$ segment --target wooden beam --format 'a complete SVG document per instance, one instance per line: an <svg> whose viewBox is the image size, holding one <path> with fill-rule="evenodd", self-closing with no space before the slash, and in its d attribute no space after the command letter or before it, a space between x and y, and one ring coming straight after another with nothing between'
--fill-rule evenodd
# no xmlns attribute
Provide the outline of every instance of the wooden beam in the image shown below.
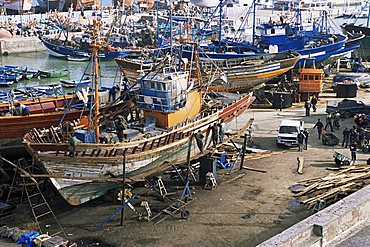
<svg viewBox="0 0 370 247"><path fill-rule="evenodd" d="M245 166L243 166L243 170L244 169L257 172L266 173L268 172L265 170L254 168L249 167Z"/></svg>

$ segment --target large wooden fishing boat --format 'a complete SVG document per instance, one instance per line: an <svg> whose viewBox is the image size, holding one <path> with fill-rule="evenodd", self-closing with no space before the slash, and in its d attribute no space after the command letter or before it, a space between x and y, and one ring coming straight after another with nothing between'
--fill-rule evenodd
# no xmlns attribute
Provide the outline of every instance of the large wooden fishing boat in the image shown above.
<svg viewBox="0 0 370 247"><path fill-rule="evenodd" d="M213 81L210 87L212 90L233 92L240 91L248 91L259 86L264 83L283 74L292 69L301 57L299 53L292 51L287 51L285 52L240 58L229 59L225 60L200 60L200 64L202 71L203 78Z"/></svg>
<svg viewBox="0 0 370 247"><path fill-rule="evenodd" d="M248 91L259 86L264 83L285 73L293 68L300 59L300 54L293 51L287 51L285 52L269 54L268 53L246 57L219 60L207 59L208 60L201 59L200 64L203 80L208 81L212 81L210 88L216 91L234 92L239 91ZM153 66L156 66L162 62L153 63L137 59L119 58L115 60L122 71L128 79L131 84L133 84L138 76L146 73L152 70Z"/></svg>
<svg viewBox="0 0 370 247"><path fill-rule="evenodd" d="M149 175L176 162L185 162L190 147L190 158L194 158L211 145L211 127L217 124L225 125L224 130L251 105L255 98L249 94L244 95L225 93L205 93L201 81L199 68L196 70L198 75L197 79L191 79L189 71L177 71L173 66L164 64L158 70L146 74L139 79L140 90L134 107L128 107L130 114L117 117L113 128L101 129L98 120L85 130L78 129L71 135L80 140L72 142L73 138L69 139L63 137L58 127L45 130L34 130L24 135L24 142L29 152L45 169L54 185L65 199L72 205L78 205L102 195L120 184L108 182L110 179L122 176L124 167L126 176L130 180L140 180ZM95 59L96 69L93 71L97 72L98 64ZM95 108L95 115L99 113L99 109ZM94 82L98 74L94 73ZM94 52L96 60L97 51ZM124 166L123 157L126 161Z"/></svg>

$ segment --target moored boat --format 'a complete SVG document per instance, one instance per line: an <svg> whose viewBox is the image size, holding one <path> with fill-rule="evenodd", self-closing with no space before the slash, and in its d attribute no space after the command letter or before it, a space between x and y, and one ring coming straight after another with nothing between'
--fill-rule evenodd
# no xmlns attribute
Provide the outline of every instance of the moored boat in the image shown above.
<svg viewBox="0 0 370 247"><path fill-rule="evenodd" d="M356 56L361 58L367 61L370 60L370 27L367 26L357 25L353 23L348 24L346 23L340 26L343 32L348 34L350 36L354 34L352 33L356 33L365 35L365 37L362 42L359 48L355 52Z"/></svg>
<svg viewBox="0 0 370 247"><path fill-rule="evenodd" d="M81 80L63 80L61 79L60 81L62 85L62 87L69 88L73 88L82 87L90 84L91 83L91 79L88 77Z"/></svg>
<svg viewBox="0 0 370 247"><path fill-rule="evenodd" d="M298 52L288 51L287 52L268 54L243 58L239 58L223 60L200 60L202 70L202 74L205 79L211 80L218 75L218 78L210 86L210 90L234 92L239 91L248 91L259 86L264 83L285 73L294 68L301 56Z"/></svg>
<svg viewBox="0 0 370 247"><path fill-rule="evenodd" d="M40 76L44 78L54 78L65 77L69 75L70 73L70 71L66 69L62 70L58 70L48 71L40 71Z"/></svg>
<svg viewBox="0 0 370 247"><path fill-rule="evenodd" d="M40 39L47 49L50 55L61 58L67 59L72 57L75 58L88 58L92 56L91 50L87 49L88 50L82 50L69 46L63 45L62 41L51 39L52 38L41 37ZM132 51L130 50L124 50L117 48L112 47L110 50L104 49L106 50L99 51L98 56L103 59L114 59L120 57L124 57L128 55Z"/></svg>
<svg viewBox="0 0 370 247"><path fill-rule="evenodd" d="M0 87L11 87L14 83L14 81L0 80Z"/></svg>

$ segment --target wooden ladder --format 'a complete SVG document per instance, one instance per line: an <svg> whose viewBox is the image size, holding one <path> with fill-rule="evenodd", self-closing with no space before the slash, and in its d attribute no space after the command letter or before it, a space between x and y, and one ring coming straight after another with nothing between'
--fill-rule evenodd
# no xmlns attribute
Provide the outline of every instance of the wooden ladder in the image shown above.
<svg viewBox="0 0 370 247"><path fill-rule="evenodd" d="M47 218L47 216L52 216L53 220L52 221L57 224L58 230L51 234L48 232L48 236L53 236L57 235L62 234L66 237L66 234L64 230L51 208L41 191L39 184L35 179L32 179L28 176L23 176L23 188L30 206L33 215L39 230L41 234L44 234L48 231L43 231L43 228L40 223L42 218ZM17 165L19 168L24 170L32 174L29 169L29 166L24 158L18 159ZM32 185L33 189L29 189Z"/></svg>

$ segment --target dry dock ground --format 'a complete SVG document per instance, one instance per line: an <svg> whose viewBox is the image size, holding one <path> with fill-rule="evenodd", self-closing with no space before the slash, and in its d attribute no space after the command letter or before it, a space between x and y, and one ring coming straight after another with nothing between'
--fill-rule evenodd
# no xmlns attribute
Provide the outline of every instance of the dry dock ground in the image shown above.
<svg viewBox="0 0 370 247"><path fill-rule="evenodd" d="M186 220L169 218L157 225L150 222L139 222L137 216L129 209L125 209L124 223L122 227L119 226L119 215L115 216L100 233L95 231L96 227L118 208L117 204L100 200L77 207L71 207L62 202L53 206L56 210L58 218L68 234L68 238L76 242L81 246L255 246L260 243L310 215L310 211L294 206L292 194L288 188L298 181L330 173L326 168L335 166L332 156L334 148L349 156L349 151L339 146L331 147L322 145L317 138L317 131L312 129L318 117L325 121L325 100L334 95L326 95L320 100L318 112L314 113L309 117L305 117L302 104L283 111L251 109L237 120L240 125L251 117L255 117L255 144L258 148L274 151L272 155L258 159L246 158L245 166L266 170L267 174L248 170L235 171L231 176L219 171L218 179L219 185L215 190L195 189L195 200L189 205L190 217ZM275 143L279 122L284 119L303 120L311 135L308 149L298 153L297 148L285 149L278 148ZM20 226L29 226L32 221L30 216L25 218L23 214L14 214L12 217L2 220L1 224ZM300 175L296 173L298 156L305 156L304 174ZM353 119L340 120L341 130L334 132L342 139L342 127L346 125L353 126ZM365 163L369 156L358 151L358 163ZM358 98L366 99L368 93L363 91ZM238 179L229 180L238 176Z"/></svg>

